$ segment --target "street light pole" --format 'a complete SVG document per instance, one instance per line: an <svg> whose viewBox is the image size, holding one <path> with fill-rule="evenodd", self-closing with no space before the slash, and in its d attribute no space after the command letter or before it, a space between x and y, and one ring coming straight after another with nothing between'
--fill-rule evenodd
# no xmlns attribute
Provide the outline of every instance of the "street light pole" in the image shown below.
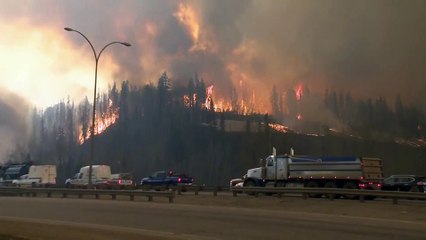
<svg viewBox="0 0 426 240"><path fill-rule="evenodd" d="M130 48L131 44L130 43L124 42L115 41L108 44L103 47L99 53L100 54L97 54L95 48L87 37L79 31L71 28L65 27L64 30L69 31L75 32L79 34L86 39L86 40L89 44L93 52L95 59L95 78L94 87L93 108L92 117L91 134L90 139L91 137L90 146L89 171L89 177L88 188L92 188L92 174L94 158L95 132L95 123L96 103L96 99L97 79L97 75L98 65L99 59L103 51L109 46L113 44L120 44Z"/></svg>

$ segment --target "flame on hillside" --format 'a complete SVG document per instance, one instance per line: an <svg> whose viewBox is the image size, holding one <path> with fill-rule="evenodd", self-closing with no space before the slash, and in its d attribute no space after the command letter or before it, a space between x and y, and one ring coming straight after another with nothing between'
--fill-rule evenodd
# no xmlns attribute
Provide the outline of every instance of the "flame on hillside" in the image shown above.
<svg viewBox="0 0 426 240"><path fill-rule="evenodd" d="M276 131L283 133L288 133L290 129L286 126L280 124L274 123L270 123L268 124L270 128L274 129Z"/></svg>
<svg viewBox="0 0 426 240"><path fill-rule="evenodd" d="M214 89L214 85L211 85L206 88L206 99L200 103L201 109L212 110L216 112L234 112L238 113L242 115L248 115L254 113L260 113L265 114L269 112L267 110L261 111L255 109L256 104L255 103L255 96L254 91L250 100L246 100L242 98L231 101L227 100L224 98L219 98L218 100L214 100L215 98ZM193 93L192 95L188 94L183 96L183 103L185 107L190 108L198 105L197 101L202 101L197 98L197 94Z"/></svg>
<svg viewBox="0 0 426 240"><path fill-rule="evenodd" d="M103 133L107 128L116 123L119 118L119 108L113 106L113 102L109 98L107 111L99 115L97 113L95 116L95 123L94 134L97 135ZM80 127L79 139L79 143L82 144L87 140L91 137L90 130L89 129L89 133L85 136L83 136L82 127Z"/></svg>

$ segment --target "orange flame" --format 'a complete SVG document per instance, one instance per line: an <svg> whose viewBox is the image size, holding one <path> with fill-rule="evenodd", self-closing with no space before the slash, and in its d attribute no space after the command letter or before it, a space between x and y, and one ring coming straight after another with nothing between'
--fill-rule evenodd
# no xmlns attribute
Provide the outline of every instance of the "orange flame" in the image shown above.
<svg viewBox="0 0 426 240"><path fill-rule="evenodd" d="M210 107L211 109L211 104L213 100L213 88L214 86L212 85L208 87L207 86L206 92L207 98L206 96L205 104L206 105L204 105L206 109L211 110ZM215 108L217 107L213 106L214 109L213 110L217 109Z"/></svg>
<svg viewBox="0 0 426 240"><path fill-rule="evenodd" d="M103 113L99 116L100 115L95 115L95 125L94 134L97 135L102 133L108 128L116 123L119 118L119 109L118 107L114 108L113 104L111 99L109 99L107 111ZM80 126L79 143L82 144L87 140L90 138L90 134L86 136L83 136L83 133Z"/></svg>
<svg viewBox="0 0 426 240"><path fill-rule="evenodd" d="M268 124L270 128L275 129L273 130L283 133L285 133L289 132L289 128L286 126L280 124L274 123L270 123Z"/></svg>
<svg viewBox="0 0 426 240"><path fill-rule="evenodd" d="M303 95L303 87L300 83L295 89L296 94L296 98L299 102L300 101Z"/></svg>

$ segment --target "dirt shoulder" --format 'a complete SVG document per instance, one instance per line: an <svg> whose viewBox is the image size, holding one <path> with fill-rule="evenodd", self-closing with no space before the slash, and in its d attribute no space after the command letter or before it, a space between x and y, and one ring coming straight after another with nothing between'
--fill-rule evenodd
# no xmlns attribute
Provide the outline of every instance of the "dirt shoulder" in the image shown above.
<svg viewBox="0 0 426 240"><path fill-rule="evenodd" d="M208 195L195 195L190 193L175 196L174 204L191 204L211 206L233 207L252 208L265 209L277 211L308 212L308 213L329 214L350 216L359 217L382 218L387 219L396 219L400 220L422 222L426 223L426 201L408 201L400 200L397 204L393 204L391 200L385 199L378 199L371 201L367 201L361 202L357 200L339 199L331 200L323 198L319 199L310 198L305 200L300 197L283 197L279 198L275 196L260 196L258 197L241 195L236 197L230 196L220 196L215 197Z"/></svg>

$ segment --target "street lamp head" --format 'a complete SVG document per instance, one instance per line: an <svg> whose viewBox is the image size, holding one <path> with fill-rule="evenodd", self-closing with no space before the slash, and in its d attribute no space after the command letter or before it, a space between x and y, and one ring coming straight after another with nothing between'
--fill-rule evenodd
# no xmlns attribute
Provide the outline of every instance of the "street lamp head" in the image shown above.
<svg viewBox="0 0 426 240"><path fill-rule="evenodd" d="M126 42L121 42L122 45L129 47L131 46L131 44Z"/></svg>
<svg viewBox="0 0 426 240"><path fill-rule="evenodd" d="M71 28L65 27L64 30L69 31L75 31L75 30Z"/></svg>

